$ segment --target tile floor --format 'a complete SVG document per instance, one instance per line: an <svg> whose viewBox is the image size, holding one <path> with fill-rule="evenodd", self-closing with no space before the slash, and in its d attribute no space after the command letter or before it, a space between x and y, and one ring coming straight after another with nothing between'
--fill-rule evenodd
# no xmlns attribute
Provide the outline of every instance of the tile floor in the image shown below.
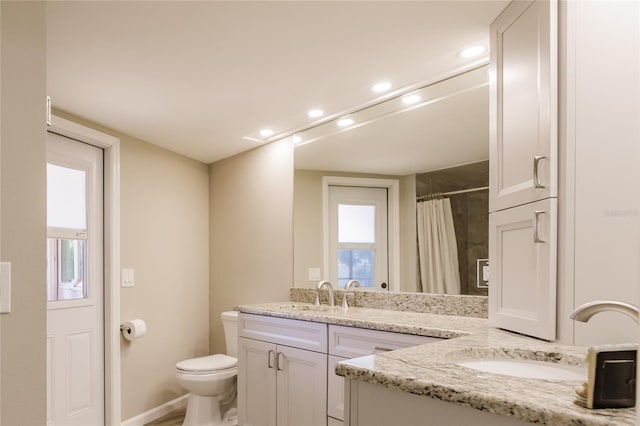
<svg viewBox="0 0 640 426"><path fill-rule="evenodd" d="M172 412L152 422L145 425L146 426L181 426L184 420L186 409L186 407Z"/></svg>

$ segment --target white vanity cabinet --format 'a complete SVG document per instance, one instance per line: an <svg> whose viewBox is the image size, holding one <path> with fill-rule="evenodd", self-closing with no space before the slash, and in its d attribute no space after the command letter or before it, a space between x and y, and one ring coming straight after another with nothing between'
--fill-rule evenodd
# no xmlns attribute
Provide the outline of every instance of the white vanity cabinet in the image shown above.
<svg viewBox="0 0 640 426"><path fill-rule="evenodd" d="M448 402L437 400L426 396L416 395L367 383L348 379L347 384L349 392L349 419L346 423L352 426L411 425L436 426L459 426L463 425L484 426L523 426L532 424L518 419L503 416Z"/></svg>
<svg viewBox="0 0 640 426"><path fill-rule="evenodd" d="M340 361L352 358L380 353L422 344L440 341L438 338L381 331L334 325L329 325L328 333L329 339L329 357L327 407L328 425L341 425L344 418L344 396L345 382L344 378L335 374L335 365Z"/></svg>
<svg viewBox="0 0 640 426"><path fill-rule="evenodd" d="M334 373L336 364L343 360L439 341L438 338L320 323L242 313L239 315L238 374L238 415L239 425L337 426L342 425L344 418L344 379Z"/></svg>
<svg viewBox="0 0 640 426"><path fill-rule="evenodd" d="M239 425L325 426L327 419L326 403L327 387L327 325L318 323L246 314L240 314L239 319L239 334L238 355L239 361L238 382Z"/></svg>
<svg viewBox="0 0 640 426"><path fill-rule="evenodd" d="M556 336L556 300L558 161L558 85L558 5L556 1L535 0L531 1L512 1L491 25L490 131L490 176L489 253L490 271L489 318L491 325L548 340L554 340Z"/></svg>

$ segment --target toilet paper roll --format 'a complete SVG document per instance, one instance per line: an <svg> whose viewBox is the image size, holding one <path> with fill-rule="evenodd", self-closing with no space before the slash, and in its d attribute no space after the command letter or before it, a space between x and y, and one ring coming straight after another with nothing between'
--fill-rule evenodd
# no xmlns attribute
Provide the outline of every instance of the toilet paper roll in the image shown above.
<svg viewBox="0 0 640 426"><path fill-rule="evenodd" d="M135 319L124 323L121 326L121 330L123 337L127 340L131 341L136 340L142 337L146 334L147 329L146 324L143 320L139 319Z"/></svg>

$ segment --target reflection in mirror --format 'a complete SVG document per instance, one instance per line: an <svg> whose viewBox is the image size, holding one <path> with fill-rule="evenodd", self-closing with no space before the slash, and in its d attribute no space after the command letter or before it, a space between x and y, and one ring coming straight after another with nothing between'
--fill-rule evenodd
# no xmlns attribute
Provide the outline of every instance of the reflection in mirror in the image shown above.
<svg viewBox="0 0 640 426"><path fill-rule="evenodd" d="M486 65L350 114L351 124L343 127L337 125L341 117L295 135L294 226L294 287L312 287L318 278L316 272L320 270L320 278L331 280L330 261L333 256L328 232L330 221L326 198L326 177L347 177L369 182L373 179L396 182L397 194L389 197L388 282L374 283L373 288L413 292L486 295L488 215L488 182L489 120L488 75Z"/></svg>

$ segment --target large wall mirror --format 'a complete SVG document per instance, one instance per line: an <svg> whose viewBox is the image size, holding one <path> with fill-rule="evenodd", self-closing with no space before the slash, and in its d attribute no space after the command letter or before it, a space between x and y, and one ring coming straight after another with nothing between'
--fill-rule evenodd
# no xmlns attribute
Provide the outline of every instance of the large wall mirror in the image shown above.
<svg viewBox="0 0 640 426"><path fill-rule="evenodd" d="M482 66L450 77L328 122L295 135L294 226L294 287L313 287L319 279L327 279L337 288L353 277L367 288L397 291L479 295L487 295L488 257L489 105L488 66ZM376 201L376 195L367 192L371 187L383 190L382 201ZM379 219L387 223L387 228L380 228ZM380 255L380 250L387 250L388 254Z"/></svg>

